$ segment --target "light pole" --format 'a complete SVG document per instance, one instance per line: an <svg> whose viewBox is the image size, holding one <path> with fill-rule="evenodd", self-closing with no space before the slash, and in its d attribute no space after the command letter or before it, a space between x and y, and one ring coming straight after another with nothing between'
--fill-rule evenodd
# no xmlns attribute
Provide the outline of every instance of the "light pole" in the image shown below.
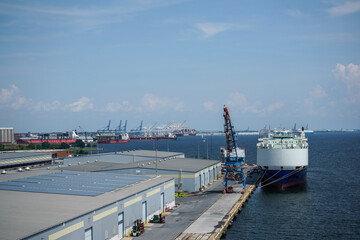
<svg viewBox="0 0 360 240"><path fill-rule="evenodd" d="M208 141L206 139L207 151L207 159L209 159L208 148Z"/></svg>
<svg viewBox="0 0 360 240"><path fill-rule="evenodd" d="M157 156L157 140L155 140L155 151L156 165L156 174L158 177L158 168L157 163L158 165Z"/></svg>
<svg viewBox="0 0 360 240"><path fill-rule="evenodd" d="M197 156L200 160L200 143L198 143L198 152Z"/></svg>
<svg viewBox="0 0 360 240"><path fill-rule="evenodd" d="M213 134L211 132L211 136L210 141L211 139L210 147L211 151L210 149L210 158L213 159L212 157L214 156L212 156L213 152L213 150L212 146L213 148L212 143L212 138Z"/></svg>

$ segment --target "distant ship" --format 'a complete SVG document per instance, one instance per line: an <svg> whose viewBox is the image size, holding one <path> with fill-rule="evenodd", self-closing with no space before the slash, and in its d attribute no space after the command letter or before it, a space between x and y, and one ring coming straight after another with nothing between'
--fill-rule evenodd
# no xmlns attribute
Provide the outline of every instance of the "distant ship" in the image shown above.
<svg viewBox="0 0 360 240"><path fill-rule="evenodd" d="M40 144L44 142L47 142L51 144L58 144L65 143L70 144L75 143L78 138L79 140L79 137L76 132L77 131L71 131L73 132L62 133L58 133L48 134L50 133L42 134L37 135L39 136L33 137L25 137L17 139L17 143L22 144L29 144L31 143L36 144Z"/></svg>
<svg viewBox="0 0 360 240"><path fill-rule="evenodd" d="M312 130L308 129L308 123L305 128L299 129L296 128L296 124L295 122L294 128L292 130L293 133L296 134L301 134L301 132L304 132L307 136L308 134L312 134L315 132Z"/></svg>
<svg viewBox="0 0 360 240"><path fill-rule="evenodd" d="M135 135L130 135L130 141L164 141L173 140L177 140L177 138L174 134L170 133L161 133L157 134L153 133L143 133L145 134Z"/></svg>
<svg viewBox="0 0 360 240"><path fill-rule="evenodd" d="M101 134L97 136L97 142L101 144L107 144L122 143L126 143L130 141L129 135L126 133L124 133L119 135L111 134Z"/></svg>
<svg viewBox="0 0 360 240"><path fill-rule="evenodd" d="M269 133L267 137L259 138L259 143L257 143L257 163L265 172L261 181L262 187L269 188L276 188L284 190L289 187L304 184L306 180L308 161L308 145L304 130L298 136L290 131L282 130Z"/></svg>
<svg viewBox="0 0 360 240"><path fill-rule="evenodd" d="M177 137L181 137L192 136L196 136L197 132L195 129L182 129L180 130L176 130L172 133Z"/></svg>

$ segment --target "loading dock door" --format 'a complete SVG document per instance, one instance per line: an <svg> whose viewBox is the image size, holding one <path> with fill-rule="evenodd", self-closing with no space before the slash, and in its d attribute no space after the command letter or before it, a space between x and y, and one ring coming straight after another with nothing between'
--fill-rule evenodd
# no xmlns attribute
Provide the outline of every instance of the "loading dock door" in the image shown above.
<svg viewBox="0 0 360 240"><path fill-rule="evenodd" d="M145 223L147 219L147 203L146 201L142 203L142 221Z"/></svg>
<svg viewBox="0 0 360 240"><path fill-rule="evenodd" d="M118 217L118 235L119 239L122 239L124 234L124 214L123 212L119 214Z"/></svg>
<svg viewBox="0 0 360 240"><path fill-rule="evenodd" d="M92 240L93 239L92 236L92 228L89 228L85 230L85 240Z"/></svg>
<svg viewBox="0 0 360 240"><path fill-rule="evenodd" d="M164 209L164 193L161 193L160 200L161 211L165 210Z"/></svg>

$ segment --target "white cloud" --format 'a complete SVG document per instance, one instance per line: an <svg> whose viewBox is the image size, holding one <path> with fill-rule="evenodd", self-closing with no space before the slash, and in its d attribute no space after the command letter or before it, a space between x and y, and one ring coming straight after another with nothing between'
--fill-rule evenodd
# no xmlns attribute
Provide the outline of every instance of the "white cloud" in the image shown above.
<svg viewBox="0 0 360 240"><path fill-rule="evenodd" d="M341 80L345 85L347 89L348 97L346 100L349 103L360 103L360 65L356 65L351 63L346 66L341 64L337 64L335 68L332 71L334 75L336 78Z"/></svg>
<svg viewBox="0 0 360 240"><path fill-rule="evenodd" d="M0 108L1 106L6 104L10 101L11 101L14 96L18 93L18 88L14 85L10 85L10 89L6 89L2 88L0 94Z"/></svg>
<svg viewBox="0 0 360 240"><path fill-rule="evenodd" d="M24 96L21 96L18 87L15 85L10 85L9 89L2 88L0 94L0 109L3 108L10 108L18 110L18 109L25 108L32 108L33 104L33 103L32 99L25 98Z"/></svg>
<svg viewBox="0 0 360 240"><path fill-rule="evenodd" d="M207 101L203 103L203 107L207 110L214 112L218 112L219 110L214 103L215 102Z"/></svg>
<svg viewBox="0 0 360 240"><path fill-rule="evenodd" d="M327 94L323 88L319 85L317 85L314 89L309 92L309 97L305 99L304 100L304 104L308 106L313 104L314 102L314 101L318 100L327 96Z"/></svg>
<svg viewBox="0 0 360 240"><path fill-rule="evenodd" d="M86 97L81 97L79 100L73 103L69 104L65 106L65 109L70 109L70 111L74 112L78 112L87 110L91 110L94 109L94 104L93 106L92 100Z"/></svg>
<svg viewBox="0 0 360 240"><path fill-rule="evenodd" d="M290 16L298 18L300 18L308 16L309 15L302 12L303 11L292 9L288 9L286 13Z"/></svg>
<svg viewBox="0 0 360 240"><path fill-rule="evenodd" d="M13 24L26 23L26 25L49 25L56 29L56 27L71 27L67 29L86 30L89 30L101 25L116 24L123 22L140 12L145 12L147 11L181 3L187 0L174 0L170 1L164 0L156 0L146 1L140 0L136 1L133 0L129 1L122 1L108 2L105 4L89 4L84 7L76 7L76 5L68 7L64 7L56 2L44 4L18 4L0 3L0 14L12 16L16 18L16 20L9 23L5 22L2 24Z"/></svg>
<svg viewBox="0 0 360 240"><path fill-rule="evenodd" d="M31 105L32 100L31 99L27 99L24 97L20 97L22 96L15 98L13 102L11 103L11 107L14 109L20 109L27 106L27 105Z"/></svg>
<svg viewBox="0 0 360 240"><path fill-rule="evenodd" d="M260 101L256 101L252 103L248 101L246 96L242 93L236 92L238 93L231 93L230 96L229 100L227 102L228 105L237 108L235 107L239 108L242 112L247 113L251 113L259 115L265 115L270 114L275 111L280 109L284 106L284 102L283 101L279 101L271 104L270 105L264 104Z"/></svg>
<svg viewBox="0 0 360 240"><path fill-rule="evenodd" d="M236 93L231 93L230 95L230 99L228 104L231 105L235 106L238 105L246 105L248 102L245 95L242 93L238 93L238 92Z"/></svg>
<svg viewBox="0 0 360 240"><path fill-rule="evenodd" d="M342 16L355 13L360 11L360 1L356 1L354 2L347 2L341 5L335 6L326 10L330 15L335 16Z"/></svg>
<svg viewBox="0 0 360 240"><path fill-rule="evenodd" d="M208 22L210 23L199 23L194 26L203 33L205 38L211 37L214 36L219 33L223 32L232 28L233 26L232 24L226 23L212 23Z"/></svg>
<svg viewBox="0 0 360 240"><path fill-rule="evenodd" d="M284 102L280 101L278 102L277 102L268 106L266 109L268 113L271 113L277 110L282 108L284 106Z"/></svg>
<svg viewBox="0 0 360 240"><path fill-rule="evenodd" d="M122 101L121 103L119 102L111 102L106 104L105 111L110 112L128 111L134 110L133 109L133 108L129 103L128 101Z"/></svg>
<svg viewBox="0 0 360 240"><path fill-rule="evenodd" d="M324 117L327 115L327 111L328 107L331 107L334 103L327 98L327 94L325 90L319 85L317 85L308 93L308 97L304 99L304 106L308 114L312 116L320 116ZM327 101L325 102L322 100L326 99Z"/></svg>
<svg viewBox="0 0 360 240"><path fill-rule="evenodd" d="M15 85L10 85L10 89L1 89L0 96L0 109L3 108L10 108L16 110L42 111L49 111L58 110L63 108L60 102L58 101L54 101L50 103L45 103L40 101L36 102L32 99L21 95L19 88Z"/></svg>
<svg viewBox="0 0 360 240"><path fill-rule="evenodd" d="M53 111L57 110L67 112L97 111L104 112L117 112L124 111L128 112L133 111L140 112L169 111L183 112L185 108L185 104L172 98L162 97L157 96L151 93L144 94L139 105L135 106L125 100L120 102L112 102L106 103L104 109L96 108L92 99L84 96L72 103L68 104L63 104L56 100L52 102L35 101L32 99L21 95L19 90L16 85L12 85L7 89L3 88L0 92L0 109L5 108L16 110L37 111L42 112Z"/></svg>
<svg viewBox="0 0 360 240"><path fill-rule="evenodd" d="M46 103L42 102L41 101L32 105L32 109L36 111L49 111L62 110L63 108L62 104L58 101L56 100L50 103Z"/></svg>
<svg viewBox="0 0 360 240"><path fill-rule="evenodd" d="M183 111L184 109L184 104L175 100L172 99L159 97L151 93L147 93L146 95L145 93L142 99L142 106L144 107L140 108L140 110L149 111L160 111L166 108L170 108L176 111Z"/></svg>
<svg viewBox="0 0 360 240"><path fill-rule="evenodd" d="M166 100L161 99L153 94L149 93L148 93L144 95L142 99L142 104L145 108L146 109L151 111L160 109L162 107L166 105Z"/></svg>

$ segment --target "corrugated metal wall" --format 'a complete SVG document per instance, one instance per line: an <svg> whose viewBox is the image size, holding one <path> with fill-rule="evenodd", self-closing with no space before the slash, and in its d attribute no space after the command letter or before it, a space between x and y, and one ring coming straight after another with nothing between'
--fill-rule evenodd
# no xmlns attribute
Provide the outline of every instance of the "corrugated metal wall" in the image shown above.
<svg viewBox="0 0 360 240"><path fill-rule="evenodd" d="M119 222L118 220L119 214L123 214L124 220L125 236L130 231L135 220L142 218L142 204L145 200L147 203L147 217L148 221L154 214L160 213L162 209L161 203L161 194L164 193L164 205L172 207L175 205L175 192L174 181L170 180L157 186L136 194L132 196L109 205L95 211L91 212L65 223L61 225L45 231L26 239L36 240L45 239L53 240L60 239L76 240L85 238L85 232L92 227L92 233L93 239L110 239L117 236L119 233Z"/></svg>

